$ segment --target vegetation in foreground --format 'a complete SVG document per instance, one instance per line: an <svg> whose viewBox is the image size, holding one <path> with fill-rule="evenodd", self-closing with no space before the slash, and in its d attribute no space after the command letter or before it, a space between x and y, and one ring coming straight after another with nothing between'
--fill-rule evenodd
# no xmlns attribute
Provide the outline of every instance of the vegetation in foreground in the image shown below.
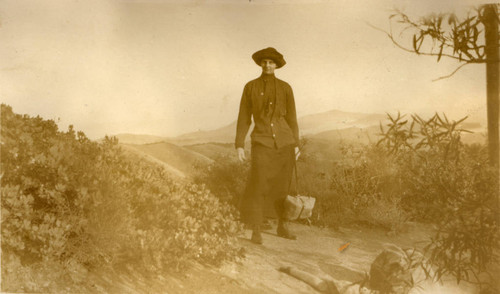
<svg viewBox="0 0 500 294"><path fill-rule="evenodd" d="M71 128L66 132L59 132L54 121L14 114L9 106L2 105L2 147L1 151L2 189L2 291L59 292L59 285L77 285L84 282L87 272L95 267L131 264L148 272L182 270L194 261L215 265L241 256L236 237L241 230L235 210L248 176L248 163L239 163L231 157L221 157L208 166L196 168L200 171L193 183L175 181L168 177L162 168L121 150L114 139L106 138L102 143L93 142ZM488 163L484 145L462 145L460 122L449 122L446 117L437 115L427 120L414 116L408 120L398 115L381 128L381 139L378 144L363 146L343 145L341 157L330 160L308 151L307 140L299 163L299 193L317 197L317 206L311 221L316 225L336 228L354 222L380 227L396 233L403 230L407 221L429 222L437 228L426 248L427 259L434 267L432 277L438 279L451 273L459 282L465 280L481 284L482 289L494 288L488 275L493 274L498 263L498 220L496 194L497 176Z"/></svg>
<svg viewBox="0 0 500 294"><path fill-rule="evenodd" d="M108 138L99 143L91 141L81 132L76 133L71 126L67 132L59 131L54 121L13 113L11 107L1 104L1 135L2 139L1 158L2 183L1 200L2 291L15 292L59 292L67 289L68 285L78 288L78 284L83 282L89 270L96 267L130 264L149 272L181 270L194 261L216 265L226 260L233 260L241 254L236 237L242 229L232 207L221 201L202 186L170 179L161 167L143 161L133 155L124 153L118 146L116 140Z"/></svg>
<svg viewBox="0 0 500 294"><path fill-rule="evenodd" d="M311 220L314 225L334 227L356 223L383 228L392 233L404 231L408 222L421 222L431 224L437 229L425 248L427 260L436 269L428 276L437 280L446 275L453 275L458 283L464 280L480 284L482 289L498 288L493 278L498 271L499 240L497 186L498 173L488 163L486 146L480 144L466 145L461 142L461 134L468 131L459 128L464 119L457 121L449 121L444 114L425 119L415 115L408 119L398 114L395 118L389 115L386 125L381 127L381 137L377 144L358 146L344 144L339 158L328 161L317 154L308 152L308 142L304 141L302 156L298 161L299 179L299 194L316 196L317 200L315 211ZM204 184L224 201L236 204L245 187L248 163L239 163L232 157L221 157L201 172L196 181Z"/></svg>

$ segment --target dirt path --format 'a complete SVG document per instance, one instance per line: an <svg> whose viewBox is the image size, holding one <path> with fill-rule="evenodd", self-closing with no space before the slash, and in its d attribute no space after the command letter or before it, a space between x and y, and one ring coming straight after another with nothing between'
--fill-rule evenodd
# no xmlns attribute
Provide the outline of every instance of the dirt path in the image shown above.
<svg viewBox="0 0 500 294"><path fill-rule="evenodd" d="M91 278L95 280L92 292L123 293L268 293L319 293L307 284L278 270L281 266L290 266L322 278L334 281L340 287L359 281L363 278L364 272L368 272L372 261L383 249L384 243L392 243L404 248L413 247L418 243L420 248L427 237L424 227L413 227L406 233L396 236L386 236L385 232L365 229L343 229L339 232L315 227L293 224L292 228L299 240L292 241L277 237L274 230L267 231L263 236L265 245L255 245L248 240L252 232L248 231L240 239L240 243L245 249L246 257L238 262L225 264L220 268L211 268L196 266L184 274L175 276L162 276L143 278L132 270L116 273L111 276L94 273ZM452 293L457 294L476 293L473 287L461 283L460 288L451 280L441 285L423 282L423 292L414 291L411 293ZM350 241L350 245L340 253L338 248Z"/></svg>

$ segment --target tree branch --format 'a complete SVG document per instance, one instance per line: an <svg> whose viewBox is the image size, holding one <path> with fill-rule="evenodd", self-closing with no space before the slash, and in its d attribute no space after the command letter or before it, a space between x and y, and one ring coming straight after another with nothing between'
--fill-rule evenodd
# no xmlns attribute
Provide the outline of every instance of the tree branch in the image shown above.
<svg viewBox="0 0 500 294"><path fill-rule="evenodd" d="M408 52L426 56L432 56L436 57L440 55L438 53L426 52L415 52L415 50L411 49L409 49L403 46L395 40L393 35L390 33L367 22L365 22L366 24L372 28L381 32L388 36L388 37L393 43L395 45L401 49ZM472 59L468 60L448 54L441 54L441 56L443 56L457 60L466 62L467 64L470 63L483 63L487 62L483 59Z"/></svg>
<svg viewBox="0 0 500 294"><path fill-rule="evenodd" d="M432 80L432 82L438 81L444 79L448 78L452 76L457 72L463 67L469 64L472 64L469 62L465 62L467 63L464 63L459 66L451 73L445 76L442 76L436 79Z"/></svg>

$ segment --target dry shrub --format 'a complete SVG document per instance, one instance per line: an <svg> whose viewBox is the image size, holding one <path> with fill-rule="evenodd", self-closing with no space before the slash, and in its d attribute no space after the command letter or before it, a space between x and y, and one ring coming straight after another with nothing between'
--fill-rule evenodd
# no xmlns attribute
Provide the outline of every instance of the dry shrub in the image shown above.
<svg viewBox="0 0 500 294"><path fill-rule="evenodd" d="M207 166L200 166L197 168L199 171L194 178L194 182L200 185L204 185L215 195L222 201L229 203L236 207L238 206L240 199L244 192L248 179L250 168L249 162L242 163L234 157L226 155L222 155L215 158L214 162Z"/></svg>
<svg viewBox="0 0 500 294"><path fill-rule="evenodd" d="M485 145L466 146L461 141L461 133L468 132L459 126L466 118L452 122L445 116L435 115L428 120L415 115L409 120L399 115L391 118L386 130L382 129L383 137L379 142L396 161L398 169L398 178L401 183L402 201L403 206L416 220L433 222L436 226L436 232L426 248L431 263L437 267L433 278L439 279L446 274L452 274L458 283L463 280L479 284L486 287L495 280L483 278L490 273L491 265L498 261L499 238L498 215L498 171L489 164Z"/></svg>
<svg viewBox="0 0 500 294"><path fill-rule="evenodd" d="M14 114L9 106L1 105L1 132L2 138L1 159L2 181L2 256L2 261L11 260L17 271L7 271L12 266L2 266L3 290L18 291L58 291L55 285L57 280L63 281L65 277L77 284L81 279L77 273L93 267L131 262L154 271L178 269L196 260L210 264L218 264L223 261L237 257L240 251L235 238L242 228L235 219L232 209L208 192L205 188L171 180L162 168L132 155L124 155L116 139L108 138L99 143L91 141L82 132L76 133L71 126L67 132L59 132L54 121ZM43 278L21 279L32 286L12 282L24 272L27 278L34 269L45 276L45 282L40 284Z"/></svg>

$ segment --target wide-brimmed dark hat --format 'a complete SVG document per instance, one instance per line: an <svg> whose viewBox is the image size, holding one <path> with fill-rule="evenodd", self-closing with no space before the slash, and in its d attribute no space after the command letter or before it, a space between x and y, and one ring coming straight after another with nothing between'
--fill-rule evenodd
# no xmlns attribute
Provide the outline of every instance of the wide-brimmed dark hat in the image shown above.
<svg viewBox="0 0 500 294"><path fill-rule="evenodd" d="M282 54L280 53L275 49L271 47L269 47L256 52L252 55L252 59L256 62L255 63L260 66L261 64L261 60L264 59L269 59L273 60L276 64L278 69L279 68L280 68L286 64L286 62L284 59Z"/></svg>

